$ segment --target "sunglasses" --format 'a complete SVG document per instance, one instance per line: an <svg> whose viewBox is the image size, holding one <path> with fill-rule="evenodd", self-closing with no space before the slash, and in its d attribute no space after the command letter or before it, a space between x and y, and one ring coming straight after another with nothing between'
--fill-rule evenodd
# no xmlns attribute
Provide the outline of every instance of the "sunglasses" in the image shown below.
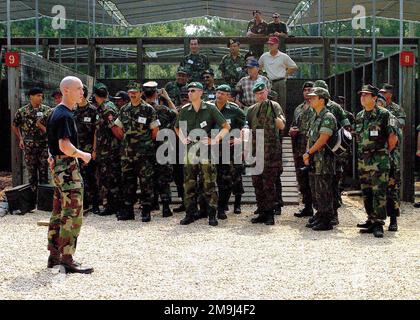
<svg viewBox="0 0 420 320"><path fill-rule="evenodd" d="M189 92L187 93L194 93L198 90L192 89L187 91Z"/></svg>
<svg viewBox="0 0 420 320"><path fill-rule="evenodd" d="M278 16L273 16L274 19L281 18Z"/></svg>
<svg viewBox="0 0 420 320"><path fill-rule="evenodd" d="M210 79L212 77L210 76L203 76L203 79Z"/></svg>

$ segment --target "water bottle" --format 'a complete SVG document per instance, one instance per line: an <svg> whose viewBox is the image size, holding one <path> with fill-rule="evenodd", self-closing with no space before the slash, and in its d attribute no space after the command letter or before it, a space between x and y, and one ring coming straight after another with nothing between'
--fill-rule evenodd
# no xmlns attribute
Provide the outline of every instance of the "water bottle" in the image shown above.
<svg viewBox="0 0 420 320"><path fill-rule="evenodd" d="M247 121L246 120L245 126L243 128L243 140L244 142L248 142L249 140L250 133L250 129Z"/></svg>

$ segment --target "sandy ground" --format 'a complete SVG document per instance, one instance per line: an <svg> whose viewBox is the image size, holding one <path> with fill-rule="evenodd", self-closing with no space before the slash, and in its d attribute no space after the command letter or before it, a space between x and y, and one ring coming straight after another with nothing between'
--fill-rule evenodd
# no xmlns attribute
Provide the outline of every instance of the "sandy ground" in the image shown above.
<svg viewBox="0 0 420 320"><path fill-rule="evenodd" d="M418 218L420 210L406 204L399 225L400 231L396 233L385 232L384 239L376 239L371 235L359 234L355 224L365 219L359 201L345 197L345 204L340 213L340 224L335 230L326 232L315 232L304 227L306 220L292 217L298 206L286 206L281 217L277 216L275 226L253 225L249 222L254 207L246 206L242 215L228 214L228 220L220 221L219 227L210 227L204 219L187 226L179 226L180 214L164 219L155 211L150 223L146 224L139 221L117 222L115 216L105 217L90 215L85 218L75 258L81 262L92 265L96 271L90 275L68 275L46 268L47 253L46 246L47 227L37 226L37 220L48 220L49 212L35 212L20 216L8 215L0 219L0 299L420 299L420 223Z"/></svg>

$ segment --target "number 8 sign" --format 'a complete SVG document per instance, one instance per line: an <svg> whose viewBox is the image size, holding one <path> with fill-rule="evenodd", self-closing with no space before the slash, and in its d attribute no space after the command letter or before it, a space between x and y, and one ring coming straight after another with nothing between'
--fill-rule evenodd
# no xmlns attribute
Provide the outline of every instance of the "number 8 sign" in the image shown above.
<svg viewBox="0 0 420 320"><path fill-rule="evenodd" d="M6 52L5 55L5 62L6 66L11 67L18 67L19 65L19 53L17 52Z"/></svg>

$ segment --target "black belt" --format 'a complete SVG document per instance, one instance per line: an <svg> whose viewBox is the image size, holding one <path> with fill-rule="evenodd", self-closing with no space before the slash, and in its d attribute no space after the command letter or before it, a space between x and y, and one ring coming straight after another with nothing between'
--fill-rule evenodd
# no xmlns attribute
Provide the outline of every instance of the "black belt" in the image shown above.
<svg viewBox="0 0 420 320"><path fill-rule="evenodd" d="M284 78L282 78L271 80L273 82L281 81L287 79L283 77Z"/></svg>

